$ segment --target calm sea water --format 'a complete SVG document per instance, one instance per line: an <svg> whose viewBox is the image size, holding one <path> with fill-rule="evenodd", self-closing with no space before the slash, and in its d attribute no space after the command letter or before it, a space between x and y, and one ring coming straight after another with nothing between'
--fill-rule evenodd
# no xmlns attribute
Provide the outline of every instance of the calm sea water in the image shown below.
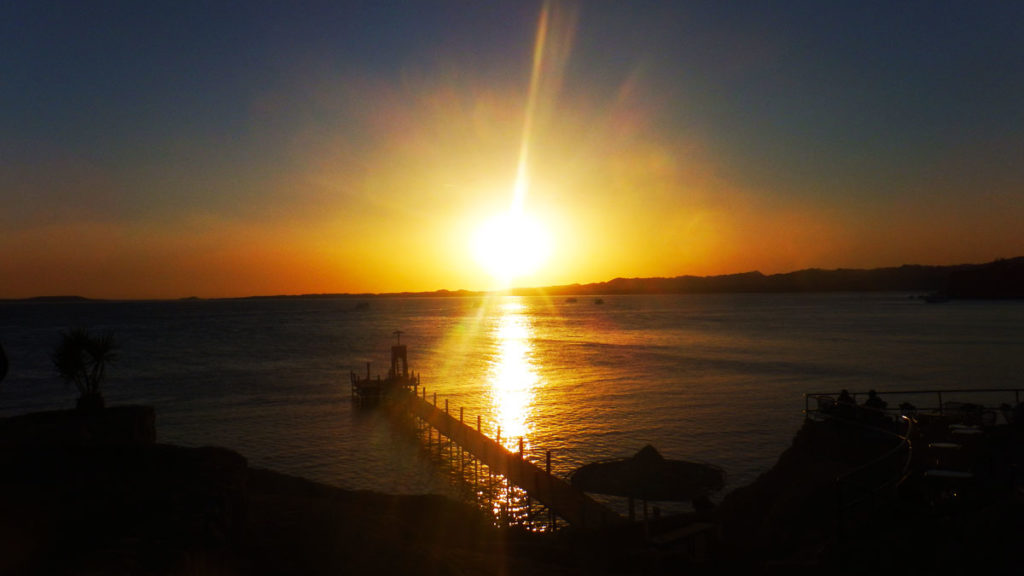
<svg viewBox="0 0 1024 576"><path fill-rule="evenodd" d="M74 326L113 330L122 344L120 360L111 367L105 390L108 404L143 403L157 407L158 441L192 446L220 444L242 452L251 463L344 487L400 493L450 492L447 482L423 456L412 438L381 413L354 409L350 401L349 371L385 373L394 330L403 330L411 368L420 373L424 387L472 423L479 414L486 430L516 443L521 436L532 459L550 450L556 474L565 475L578 466L594 460L630 455L651 443L667 457L712 462L728 471L728 489L748 483L772 466L801 424L804 392L875 389L1024 387L1024 302L954 302L930 305L901 294L829 294L825 295L678 295L605 297L603 305L585 297L576 302L538 298L374 298L363 309L352 299L41 303L35 302L0 303L0 336L11 362L10 374L0 387L0 416L73 406L75 393L57 377L48 357L62 329Z"/></svg>

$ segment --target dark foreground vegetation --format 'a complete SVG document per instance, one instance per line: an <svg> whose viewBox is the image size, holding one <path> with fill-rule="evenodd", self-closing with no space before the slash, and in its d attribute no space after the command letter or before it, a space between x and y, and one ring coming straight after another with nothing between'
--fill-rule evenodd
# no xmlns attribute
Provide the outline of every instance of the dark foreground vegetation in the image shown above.
<svg viewBox="0 0 1024 576"><path fill-rule="evenodd" d="M400 496L350 491L248 466L243 456L222 448L188 448L157 444L153 410L143 406L33 414L0 420L0 456L4 464L0 500L0 574L628 574L711 573L1013 573L1018 554L1015 547L1024 534L1024 510L1019 473L1024 457L1019 426L1003 426L986 430L971 448L971 481L956 486L931 482L922 472L935 464L926 447L948 430L948 422L921 422L911 439L918 451L894 450L894 435L874 433L858 422L808 420L775 466L751 485L734 490L713 510L586 534L565 530L554 537L493 527L490 517L476 508L438 496ZM904 483L879 489L901 461L899 454L912 455ZM687 525L708 528L673 542L664 535L687 533Z"/></svg>

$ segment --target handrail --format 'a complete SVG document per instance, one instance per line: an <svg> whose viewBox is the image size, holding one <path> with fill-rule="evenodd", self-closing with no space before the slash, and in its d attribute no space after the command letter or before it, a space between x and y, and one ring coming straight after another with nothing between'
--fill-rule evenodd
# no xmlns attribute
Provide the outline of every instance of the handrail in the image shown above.
<svg viewBox="0 0 1024 576"><path fill-rule="evenodd" d="M840 502L841 507L849 508L884 490L893 486L897 486L908 477L910 470L913 454L913 446L910 438L913 428L914 420L906 415L900 417L906 424L907 428L904 434L900 434L879 428L861 424L863 426L877 432L890 434L899 441L895 446L876 458L854 469L837 476L836 481L842 490L842 484L850 482L852 477L878 465L902 451L906 450L906 457L898 474L892 476L886 481L872 487L867 487L867 493L859 499L844 503Z"/></svg>
<svg viewBox="0 0 1024 576"><path fill-rule="evenodd" d="M481 431L479 416L476 429L464 422L464 414L460 408L458 420L450 413L447 399L443 408L438 406L436 391L432 403L427 400L425 386L420 397L415 390L404 389L396 394L397 406L407 411L471 454L479 461L528 493L554 513L573 525L583 529L597 529L625 521L619 514L550 472L550 452L544 469L525 458L522 440L518 452L511 451L502 444L500 426L496 438L492 439Z"/></svg>
<svg viewBox="0 0 1024 576"><path fill-rule="evenodd" d="M904 406L879 409L855 403L857 397L871 395L864 392L848 392L854 401L850 406L854 411L842 411L835 392L805 392L805 415L871 430L876 433L889 435L898 440L895 446L869 461L836 477L837 495L837 512L839 516L839 527L842 531L844 511L877 497L881 493L899 485L911 475L913 448L910 437L917 422L913 415L903 414ZM1010 395L1019 407L1024 388L1002 388L907 390L879 390L875 393L880 396L902 398L933 395L938 401L938 407L915 407L917 413L935 411L944 417L949 411L953 396L969 396L976 400L979 396L1004 395L1008 400ZM908 425L903 434L870 425L873 416L864 417L870 414L890 414L901 411L899 418ZM975 404L975 408L982 412L995 410L1003 406L990 402ZM904 458L896 470L897 462L893 458ZM827 403L821 403L824 398L832 401ZM812 400L819 402L812 408ZM853 416L844 418L844 413ZM854 489L859 494L850 494Z"/></svg>
<svg viewBox="0 0 1024 576"><path fill-rule="evenodd" d="M1011 387L1013 388L983 388L973 389L969 388L965 389L935 389L893 390L875 390L880 394L884 393L889 394L915 394L938 393L972 393L979 392L983 393L996 392L1024 392L1024 388ZM805 395L827 395L836 393L832 391L830 392L815 392L805 393ZM851 394L856 394L867 395L869 392L851 392Z"/></svg>
<svg viewBox="0 0 1024 576"><path fill-rule="evenodd" d="M844 512L875 498L880 494L898 486L909 477L913 456L913 446L910 439L913 429L914 419L903 414L900 419L908 426L903 434L875 426L856 419L845 418L833 413L821 412L826 419L847 425L859 427L873 432L890 436L898 441L894 446L880 455L853 469L838 475L834 481L837 489L836 500L837 528L839 537L842 538L845 531ZM879 471L882 480L873 484L854 480L857 476L875 470ZM886 463L903 452L906 453L897 473L887 474L888 467ZM862 493L848 501L844 501L853 487Z"/></svg>
<svg viewBox="0 0 1024 576"><path fill-rule="evenodd" d="M949 395L1006 394L1014 394L1014 404L1020 404L1024 388L980 388L978 389L935 389L923 390L919 389L913 390L877 390L878 395L896 396L935 395L938 401L937 409L939 414L943 414L945 406L943 395L947 395L947 403ZM831 392L809 392L804 394L805 402L804 414L808 414L821 412L821 410L810 406L811 398L835 398L836 392ZM871 392L850 392L851 396L855 399L859 396L867 396ZM931 407L923 407L927 410L936 409ZM889 408L888 410L894 411L899 408Z"/></svg>
<svg viewBox="0 0 1024 576"><path fill-rule="evenodd" d="M997 400L993 403L991 395L1002 394L1007 401L1012 398L1019 411L1024 388L1006 388L907 390L877 390L876 395L911 401L915 397L933 395L938 401L938 407L916 407L908 414L906 405L879 409L856 403L856 397L871 394L863 392L849 393L854 402L845 411L837 400L838 394L817 392L805 393L805 416L868 429L877 434L890 435L899 441L879 456L836 477L836 508L838 536L843 539L846 529L846 515L865 503L878 503L881 494L889 493L911 476L914 451L910 437L918 423L914 414L936 413L943 417L953 414L967 415L959 411L967 406L957 397L958 411L952 411L950 405L956 396L967 396L973 406L970 412L987 413L1006 407L1008 403ZM897 413L907 427L900 433L870 425L876 415ZM1003 413L1009 423L1017 419L1018 415L1008 415ZM986 397L983 403L978 403L979 397ZM817 403L812 409L812 399Z"/></svg>

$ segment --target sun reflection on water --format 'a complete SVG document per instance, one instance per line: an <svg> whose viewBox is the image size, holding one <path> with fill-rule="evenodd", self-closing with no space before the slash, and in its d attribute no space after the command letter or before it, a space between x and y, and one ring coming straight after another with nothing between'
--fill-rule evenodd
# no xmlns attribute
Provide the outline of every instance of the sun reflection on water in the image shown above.
<svg viewBox="0 0 1024 576"><path fill-rule="evenodd" d="M502 444L512 450L518 450L521 438L524 450L529 450L529 439L532 428L532 416L535 391L541 381L532 359L532 340L533 334L530 317L525 306L518 297L511 297L499 305L499 314L493 327L493 335L497 352L490 365L488 376L489 394L492 406L491 411L500 427Z"/></svg>

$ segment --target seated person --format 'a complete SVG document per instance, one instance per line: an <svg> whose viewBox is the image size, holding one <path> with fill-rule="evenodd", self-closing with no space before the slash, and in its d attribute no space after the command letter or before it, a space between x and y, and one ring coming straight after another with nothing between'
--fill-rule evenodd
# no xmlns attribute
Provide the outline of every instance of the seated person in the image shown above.
<svg viewBox="0 0 1024 576"><path fill-rule="evenodd" d="M862 406L869 411L868 418L884 417L884 412L888 404L878 396L875 390L869 390L869 397Z"/></svg>

